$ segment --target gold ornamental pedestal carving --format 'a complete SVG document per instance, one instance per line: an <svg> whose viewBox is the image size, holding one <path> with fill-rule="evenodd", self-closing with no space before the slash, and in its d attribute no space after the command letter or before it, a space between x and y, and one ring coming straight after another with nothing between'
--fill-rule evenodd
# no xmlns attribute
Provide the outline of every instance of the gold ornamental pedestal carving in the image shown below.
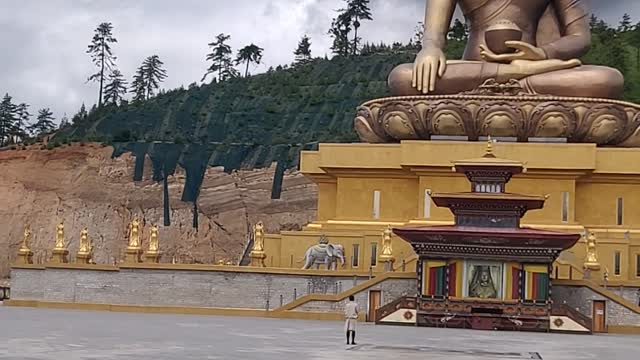
<svg viewBox="0 0 640 360"><path fill-rule="evenodd" d="M473 142L484 136L490 136L513 138L524 143L533 138L562 138L571 143L595 143L599 145L613 145L621 147L640 147L640 105L616 100L589 98L576 98L529 94L525 93L515 84L498 84L489 82L476 91L462 94L450 95L426 95L382 98L369 101L359 106L355 122L355 129L364 143L390 143L408 140L430 140L435 136L464 137Z"/></svg>
<svg viewBox="0 0 640 360"><path fill-rule="evenodd" d="M51 260L51 263L56 264L65 264L69 262L68 259L69 252L68 249L54 249L52 250L53 256Z"/></svg>

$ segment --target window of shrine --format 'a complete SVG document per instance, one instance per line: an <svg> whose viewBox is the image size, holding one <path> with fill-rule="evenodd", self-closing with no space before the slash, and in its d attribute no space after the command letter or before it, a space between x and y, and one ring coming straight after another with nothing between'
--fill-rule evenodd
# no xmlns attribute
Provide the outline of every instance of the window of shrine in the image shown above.
<svg viewBox="0 0 640 360"><path fill-rule="evenodd" d="M424 211L423 209L425 219L429 219L431 214L431 204L432 200L431 196L432 192L431 189L426 189L424 195Z"/></svg>
<svg viewBox="0 0 640 360"><path fill-rule="evenodd" d="M359 265L359 244L353 244L352 266L353 267L358 267Z"/></svg>
<svg viewBox="0 0 640 360"><path fill-rule="evenodd" d="M564 192L563 191L562 196L561 218L561 219L563 223L567 223L568 222L569 214L569 194L568 192Z"/></svg>
<svg viewBox="0 0 640 360"><path fill-rule="evenodd" d="M376 220L380 218L380 210L381 192L379 191L374 191L373 198L373 219L377 219Z"/></svg>
<svg viewBox="0 0 640 360"><path fill-rule="evenodd" d="M377 243L372 243L371 246L371 266L373 267L377 265Z"/></svg>
<svg viewBox="0 0 640 360"><path fill-rule="evenodd" d="M621 253L618 251L616 251L614 257L614 275L618 275L617 276L621 275Z"/></svg>
<svg viewBox="0 0 640 360"><path fill-rule="evenodd" d="M504 191L503 184L498 182L484 182L480 183L475 183L474 191L480 193L501 193Z"/></svg>
<svg viewBox="0 0 640 360"><path fill-rule="evenodd" d="M623 199L622 197L618 197L617 200L617 225L619 226L623 225Z"/></svg>

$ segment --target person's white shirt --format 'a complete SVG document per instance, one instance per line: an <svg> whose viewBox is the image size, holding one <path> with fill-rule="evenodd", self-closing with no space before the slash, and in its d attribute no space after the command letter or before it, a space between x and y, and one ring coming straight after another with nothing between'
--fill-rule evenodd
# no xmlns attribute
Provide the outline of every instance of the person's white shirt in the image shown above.
<svg viewBox="0 0 640 360"><path fill-rule="evenodd" d="M356 319L358 318L359 310L358 304L355 302L349 301L345 306L345 317L348 319Z"/></svg>

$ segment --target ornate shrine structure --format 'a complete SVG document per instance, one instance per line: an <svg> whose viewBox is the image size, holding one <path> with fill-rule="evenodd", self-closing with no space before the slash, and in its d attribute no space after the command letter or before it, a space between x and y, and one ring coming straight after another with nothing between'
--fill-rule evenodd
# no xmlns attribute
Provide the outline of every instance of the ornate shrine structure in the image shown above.
<svg viewBox="0 0 640 360"><path fill-rule="evenodd" d="M481 158L454 162L456 172L465 174L471 185L471 192L433 194L432 199L437 206L449 208L454 215L455 222L454 226L406 227L394 229L394 233L410 243L418 256L417 272L418 276L417 324L421 326L452 327L483 329L549 331L552 310L550 274L553 274L553 264L561 252L574 246L582 235L520 227L520 221L527 211L543 208L546 197L507 193L506 186L512 176L523 172L524 166L519 162L495 158L490 142L486 154Z"/></svg>

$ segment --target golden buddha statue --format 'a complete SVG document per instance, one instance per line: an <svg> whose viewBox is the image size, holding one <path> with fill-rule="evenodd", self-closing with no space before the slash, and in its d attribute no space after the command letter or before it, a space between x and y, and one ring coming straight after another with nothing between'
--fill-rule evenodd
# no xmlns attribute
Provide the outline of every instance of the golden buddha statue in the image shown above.
<svg viewBox="0 0 640 360"><path fill-rule="evenodd" d="M591 41L589 17L583 0L427 0L423 46L414 64L403 64L394 69L389 77L389 84L392 94L397 96L427 94L441 95L462 93L476 89L488 80L493 79L502 84L516 81L530 94L617 99L622 97L624 80L622 74L615 69L599 66L582 65L578 59L589 51ZM462 60L447 60L444 51L446 38L456 5L461 8L470 30L468 43Z"/></svg>
<svg viewBox="0 0 640 360"><path fill-rule="evenodd" d="M57 225L56 230L56 236L55 245L54 249L65 249L64 225L62 221L61 223Z"/></svg>

